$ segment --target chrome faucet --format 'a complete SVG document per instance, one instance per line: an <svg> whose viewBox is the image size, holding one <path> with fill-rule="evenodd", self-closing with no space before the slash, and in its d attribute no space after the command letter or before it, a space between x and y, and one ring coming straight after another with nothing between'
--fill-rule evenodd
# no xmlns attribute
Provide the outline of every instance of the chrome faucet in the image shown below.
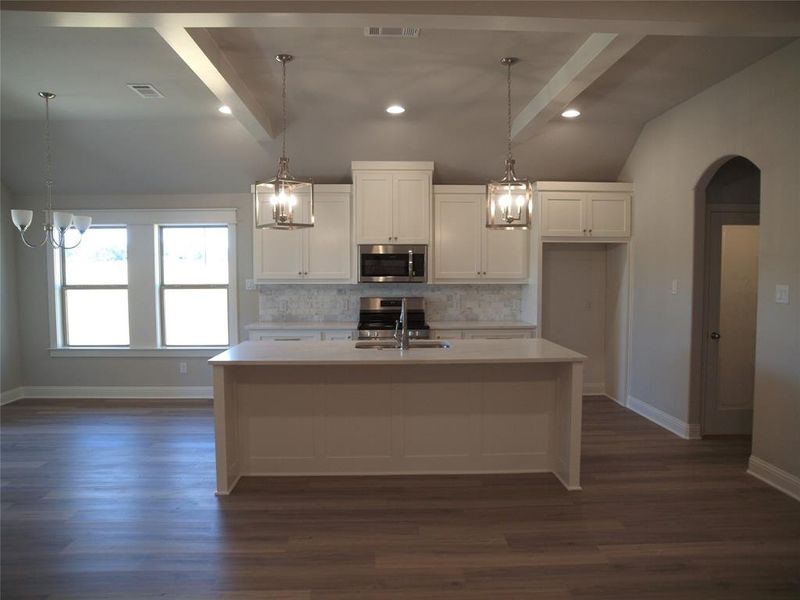
<svg viewBox="0 0 800 600"><path fill-rule="evenodd" d="M407 303L407 299L403 296L401 303L400 319L396 323L394 337L399 349L404 350L409 349L409 333L408 326ZM398 332L398 325L401 328Z"/></svg>

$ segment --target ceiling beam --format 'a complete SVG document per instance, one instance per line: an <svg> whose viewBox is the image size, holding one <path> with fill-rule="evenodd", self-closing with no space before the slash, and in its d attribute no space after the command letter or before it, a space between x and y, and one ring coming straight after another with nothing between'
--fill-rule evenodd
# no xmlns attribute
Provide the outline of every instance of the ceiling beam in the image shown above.
<svg viewBox="0 0 800 600"><path fill-rule="evenodd" d="M261 144L275 138L277 133L265 107L261 105L216 44L206 29L193 30L191 34L184 27L163 25L155 28L162 37L186 64L221 102L230 107L234 116L251 134Z"/></svg>
<svg viewBox="0 0 800 600"><path fill-rule="evenodd" d="M547 122L557 115L582 92L636 45L645 36L637 36L602 33L591 34L587 39L514 119L512 123L512 138L518 138L517 141L524 141L537 134Z"/></svg>
<svg viewBox="0 0 800 600"><path fill-rule="evenodd" d="M185 28L236 27L309 27L332 28L373 26L417 26L422 28L471 30L571 32L583 33L608 32L632 35L723 36L771 36L792 37L800 35L800 8L797 2L635 2L582 2L426 1L388 2L296 1L292 2L248 1L116 1L2 0L3 21L16 26L107 27L140 27L181 26Z"/></svg>

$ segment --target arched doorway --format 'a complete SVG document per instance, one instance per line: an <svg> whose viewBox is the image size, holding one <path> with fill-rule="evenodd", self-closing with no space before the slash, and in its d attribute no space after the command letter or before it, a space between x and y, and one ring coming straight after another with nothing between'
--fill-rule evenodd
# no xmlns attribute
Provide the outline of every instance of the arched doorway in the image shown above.
<svg viewBox="0 0 800 600"><path fill-rule="evenodd" d="M702 250L696 261L702 260L702 280L694 282L701 285L702 294L695 294L695 301L700 300L702 305L695 307L701 316L698 356L700 362L698 388L701 430L704 436L725 435L752 435L758 267L760 185L761 170L745 157L734 156L708 172L705 186L698 198L703 225L695 234L703 236L696 248Z"/></svg>

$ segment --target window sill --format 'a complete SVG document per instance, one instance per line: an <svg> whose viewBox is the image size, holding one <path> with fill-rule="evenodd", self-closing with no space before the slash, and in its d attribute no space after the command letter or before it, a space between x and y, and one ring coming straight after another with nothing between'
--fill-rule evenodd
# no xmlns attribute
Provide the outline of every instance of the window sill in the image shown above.
<svg viewBox="0 0 800 600"><path fill-rule="evenodd" d="M49 348L50 357L97 358L114 357L137 358L155 357L164 358L170 357L195 358L210 358L228 349L227 347L185 347L151 348L90 347L71 347Z"/></svg>

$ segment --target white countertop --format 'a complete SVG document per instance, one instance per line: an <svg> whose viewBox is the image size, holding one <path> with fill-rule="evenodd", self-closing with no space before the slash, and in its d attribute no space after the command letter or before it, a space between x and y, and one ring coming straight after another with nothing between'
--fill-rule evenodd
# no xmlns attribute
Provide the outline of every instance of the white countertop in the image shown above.
<svg viewBox="0 0 800 600"><path fill-rule="evenodd" d="M354 321L336 322L329 322L298 321L290 322L269 321L252 323L245 326L245 330L355 330L358 323ZM536 325L522 321L432 321L428 323L432 330L465 330L488 329L515 329L526 328L535 329Z"/></svg>
<svg viewBox="0 0 800 600"><path fill-rule="evenodd" d="M450 349L412 349L401 352L395 349L355 349L355 341L260 342L250 341L239 344L208 360L213 365L281 365L394 364L435 364L552 363L581 362L585 360L585 356L544 339L513 339L509 340L452 340Z"/></svg>
<svg viewBox="0 0 800 600"><path fill-rule="evenodd" d="M432 330L466 330L489 329L536 329L536 325L522 321L430 321L428 324Z"/></svg>

